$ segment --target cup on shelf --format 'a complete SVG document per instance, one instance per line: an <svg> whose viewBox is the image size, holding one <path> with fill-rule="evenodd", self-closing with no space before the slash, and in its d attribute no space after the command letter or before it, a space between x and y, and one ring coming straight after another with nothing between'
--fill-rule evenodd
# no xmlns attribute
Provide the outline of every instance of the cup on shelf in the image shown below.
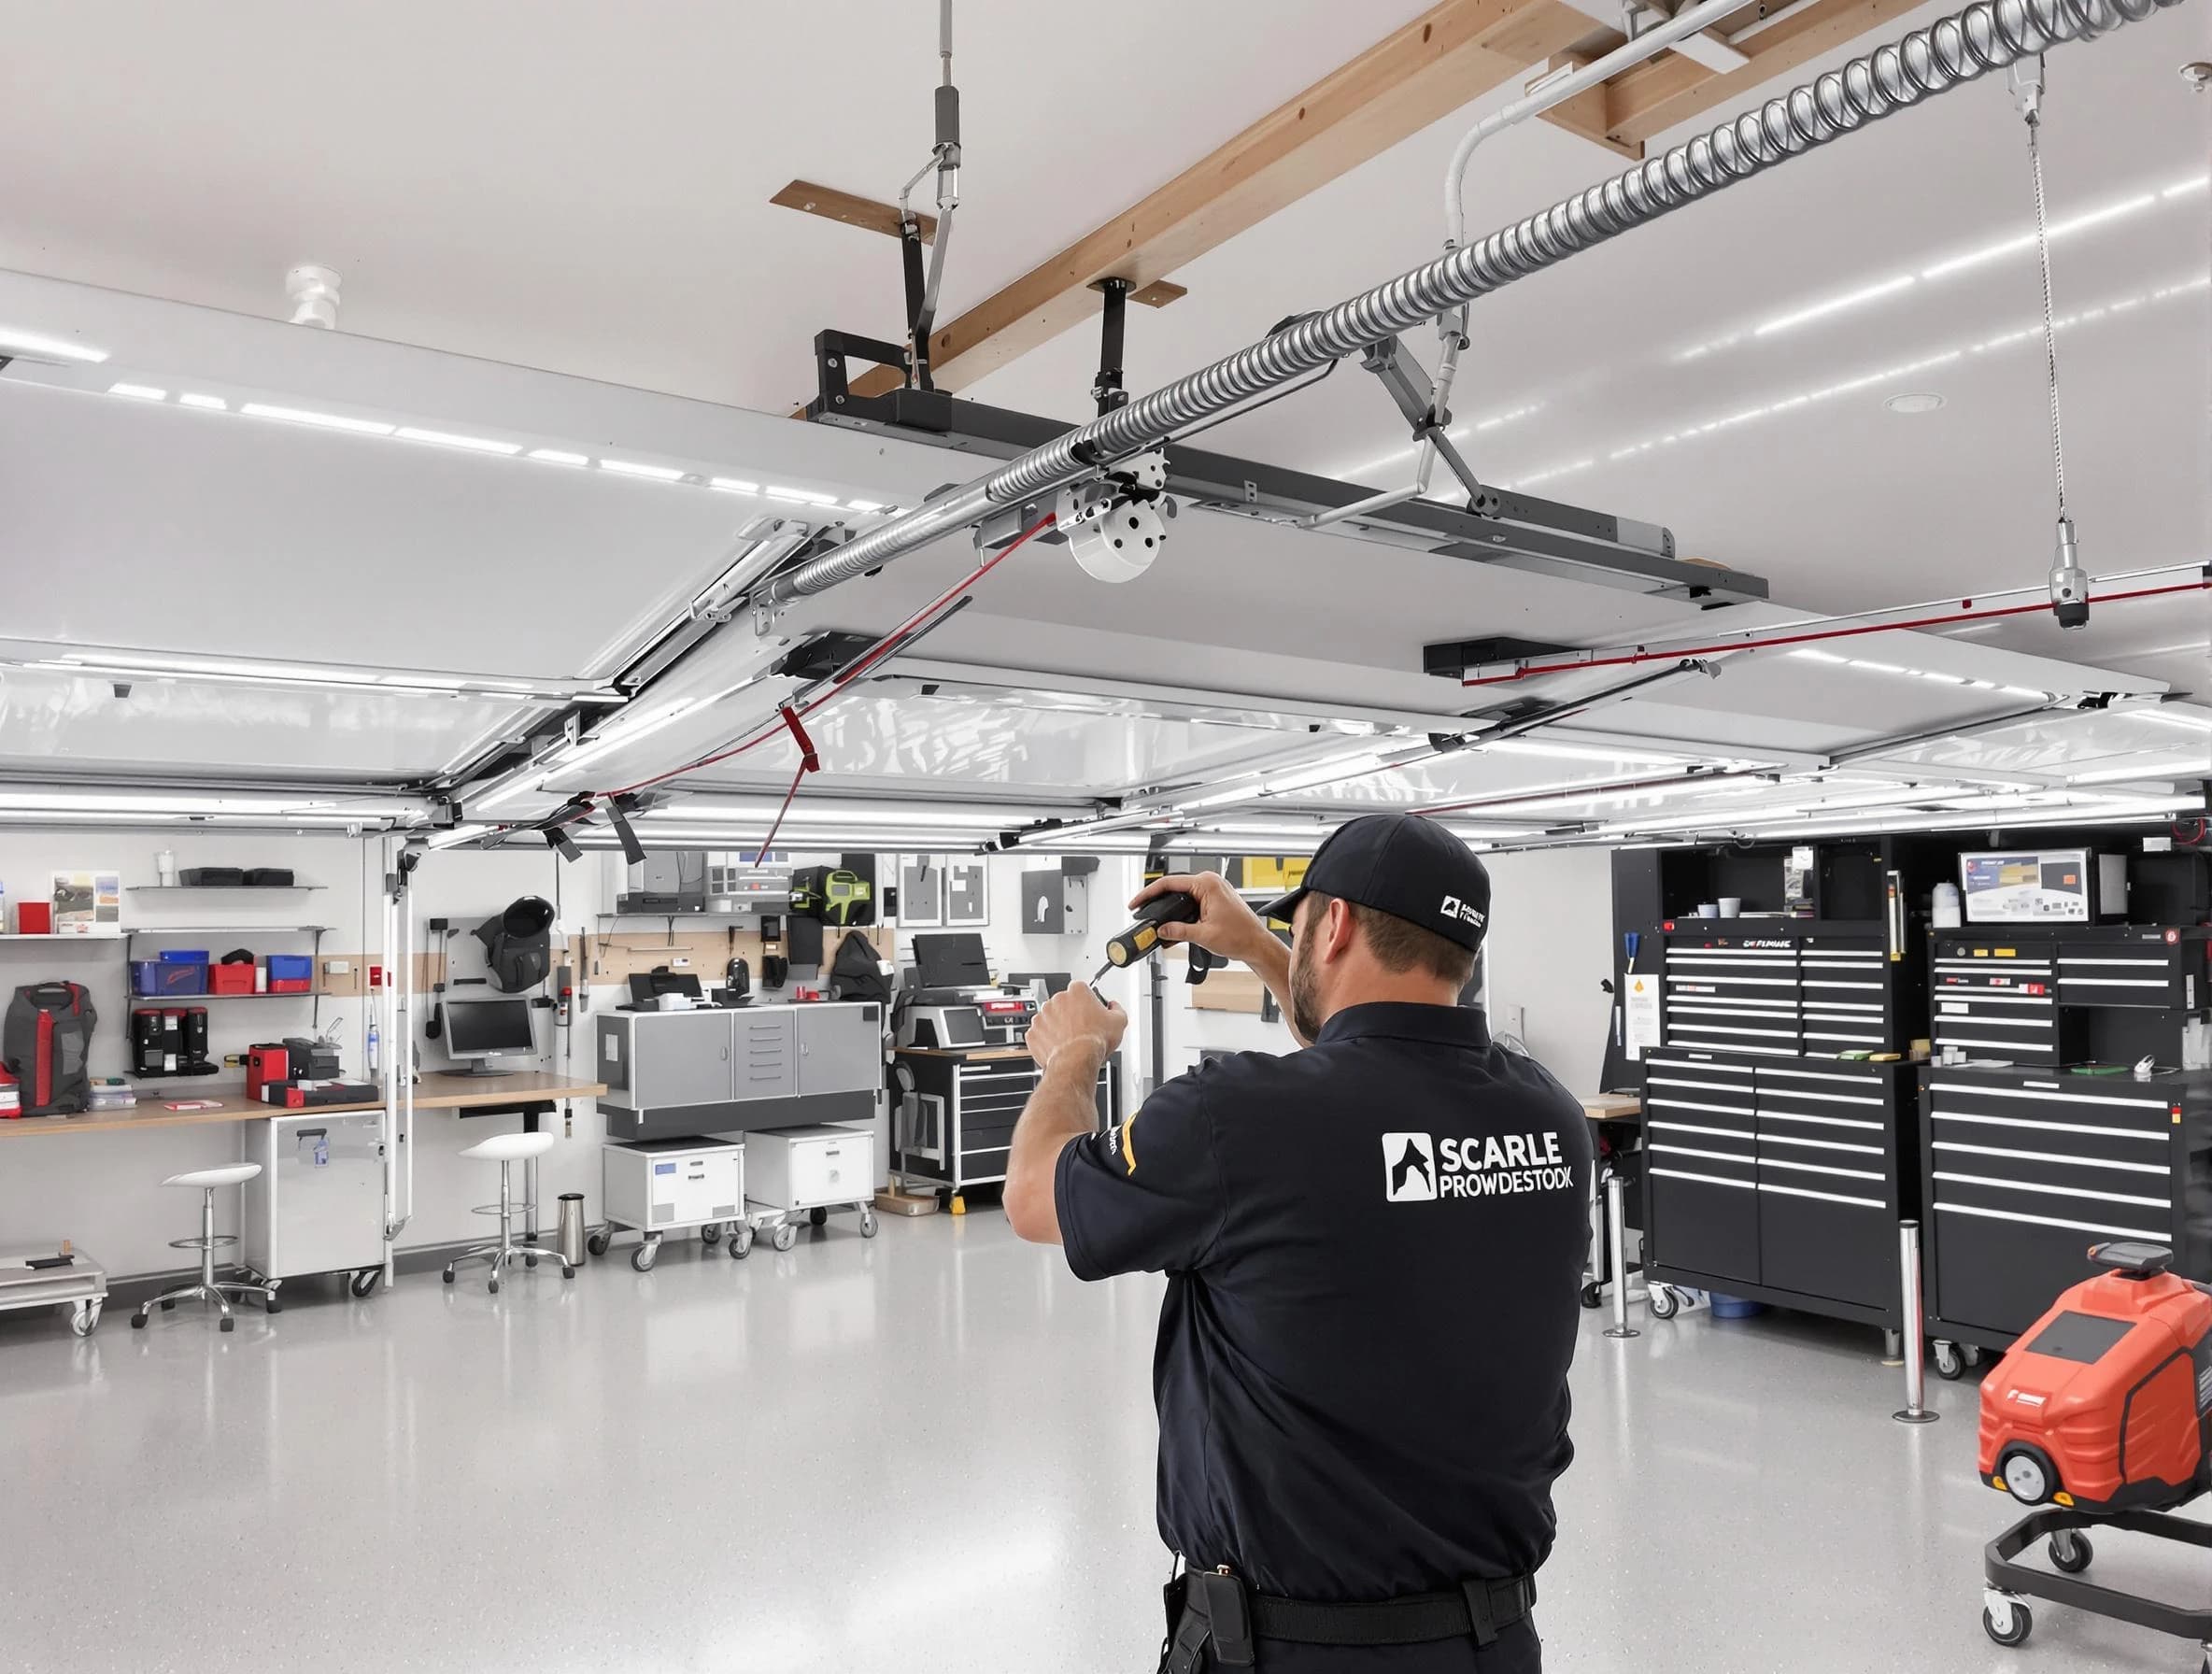
<svg viewBox="0 0 2212 1674"><path fill-rule="evenodd" d="M1695 910L1695 916L1702 918L1718 918L1721 915L1719 906L1713 902L1705 902L1698 905Z"/></svg>
<svg viewBox="0 0 2212 1674"><path fill-rule="evenodd" d="M1718 915L1723 918L1736 918L1741 916L1742 907L1742 899L1723 897L1718 901Z"/></svg>

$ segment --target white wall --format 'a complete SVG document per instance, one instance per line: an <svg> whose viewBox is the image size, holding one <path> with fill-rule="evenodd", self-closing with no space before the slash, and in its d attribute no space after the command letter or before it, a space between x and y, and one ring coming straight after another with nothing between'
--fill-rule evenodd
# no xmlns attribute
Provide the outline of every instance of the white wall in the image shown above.
<svg viewBox="0 0 2212 1674"><path fill-rule="evenodd" d="M1515 1006L1523 1011L1522 1036L1532 1054L1577 1094L1597 1091L1611 1003L1599 986L1611 975L1611 889L1609 852L1595 847L1483 856L1493 882L1489 933L1489 1007L1494 1029L1506 1029Z"/></svg>

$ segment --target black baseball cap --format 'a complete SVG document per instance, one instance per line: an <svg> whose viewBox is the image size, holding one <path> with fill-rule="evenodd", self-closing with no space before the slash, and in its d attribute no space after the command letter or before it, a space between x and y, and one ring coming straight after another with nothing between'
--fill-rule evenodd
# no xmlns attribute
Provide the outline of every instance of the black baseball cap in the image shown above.
<svg viewBox="0 0 2212 1674"><path fill-rule="evenodd" d="M1288 921L1304 895L1315 891L1379 910L1438 934L1471 951L1480 947L1491 903L1491 883L1485 867L1464 842L1435 822L1407 814L1359 816L1336 829L1321 844L1310 863L1301 887L1258 909L1264 917Z"/></svg>

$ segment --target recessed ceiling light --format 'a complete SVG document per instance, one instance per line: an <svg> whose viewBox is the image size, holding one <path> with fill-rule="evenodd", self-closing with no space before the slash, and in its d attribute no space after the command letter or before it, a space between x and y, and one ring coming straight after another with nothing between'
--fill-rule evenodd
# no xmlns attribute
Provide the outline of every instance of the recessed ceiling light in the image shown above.
<svg viewBox="0 0 2212 1674"><path fill-rule="evenodd" d="M213 411L228 411L228 404L223 398L204 393L185 392L178 397L181 405Z"/></svg>
<svg viewBox="0 0 2212 1674"><path fill-rule="evenodd" d="M390 435L397 427L387 422L259 403L246 403L240 410L247 415L308 426L377 435Z"/></svg>
<svg viewBox="0 0 2212 1674"><path fill-rule="evenodd" d="M519 444L473 435L411 427L402 427L395 433L399 438L422 443L473 451L503 455L513 455L522 451Z"/></svg>
<svg viewBox="0 0 2212 1674"><path fill-rule="evenodd" d="M709 486L713 489L727 492L748 494L759 494L760 485L744 479L717 476L709 479Z"/></svg>
<svg viewBox="0 0 2212 1674"><path fill-rule="evenodd" d="M1941 394L1930 391L1914 391L1897 394L1885 399L1884 405L1890 412L1905 416L1923 415L1942 408L1947 403Z"/></svg>
<svg viewBox="0 0 2212 1674"><path fill-rule="evenodd" d="M152 401L164 401L168 392L163 389L127 382L111 385L108 392L135 399Z"/></svg>
<svg viewBox="0 0 2212 1674"><path fill-rule="evenodd" d="M679 469L646 463L606 458L599 460L600 468L606 471L645 479L668 482L680 480L685 474Z"/></svg>
<svg viewBox="0 0 2212 1674"><path fill-rule="evenodd" d="M549 448L532 449L526 457L536 461L566 466L579 467L588 463L587 456L579 453Z"/></svg>

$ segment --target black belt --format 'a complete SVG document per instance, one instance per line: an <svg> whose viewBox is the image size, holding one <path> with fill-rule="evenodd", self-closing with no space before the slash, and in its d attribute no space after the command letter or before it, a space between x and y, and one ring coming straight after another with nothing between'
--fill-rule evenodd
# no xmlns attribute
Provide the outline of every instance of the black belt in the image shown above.
<svg viewBox="0 0 2212 1674"><path fill-rule="evenodd" d="M1406 1645L1469 1638L1482 1649L1495 1642L1501 1631L1531 1614L1537 1597L1532 1576L1468 1581L1456 1589L1364 1603L1318 1603L1250 1592L1234 1575L1191 1570L1170 1587L1170 1634L1161 1667L1176 1674L1197 1667L1198 1652L1211 1649L1213 1663L1225 1667L1253 1667L1255 1639L1335 1647Z"/></svg>

